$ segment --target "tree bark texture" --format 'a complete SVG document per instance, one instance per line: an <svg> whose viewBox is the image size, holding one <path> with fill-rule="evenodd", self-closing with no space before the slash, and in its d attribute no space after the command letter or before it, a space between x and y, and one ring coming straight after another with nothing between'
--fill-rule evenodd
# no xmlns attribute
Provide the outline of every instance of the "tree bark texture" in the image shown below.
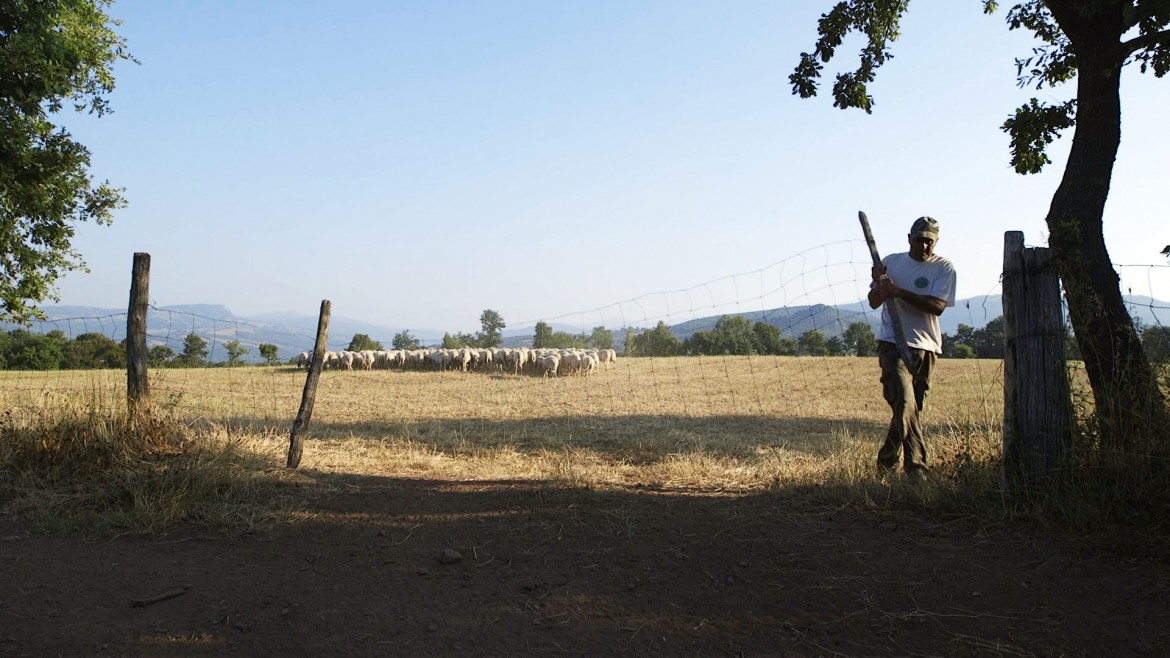
<svg viewBox="0 0 1170 658"><path fill-rule="evenodd" d="M290 443L286 466L293 469L298 467L303 454L304 433L308 428L315 402L315 395L327 348L327 338L331 312L331 301L322 300L313 356L309 367L300 407L290 434Z"/></svg>
<svg viewBox="0 0 1170 658"><path fill-rule="evenodd" d="M147 321L149 302L150 255L146 253L135 253L133 259L132 276L127 323L126 355L127 359L127 396L129 416L132 424L137 424L141 415L149 410L150 397L149 392L147 339Z"/></svg>
<svg viewBox="0 0 1170 658"><path fill-rule="evenodd" d="M1015 488L1058 467L1067 455L1070 447L1071 403L1064 359L1064 336L1058 276L1051 266L1050 249L1025 248L1022 232L1014 231L1005 235L1003 276L1004 346L1004 384L1003 479L1007 488Z"/></svg>
<svg viewBox="0 0 1170 658"><path fill-rule="evenodd" d="M1046 4L1071 42L1077 58L1078 74L1076 127L1064 176L1052 200L1047 220L1049 240L1064 287L1071 321L1093 392L1103 449L1128 450L1166 430L1167 409L1152 368L1121 295L1118 276L1113 267L1103 237L1103 214L1120 140L1121 115L1120 96L1120 74L1126 57L1121 44L1122 2L1096 3L1090 12L1078 0L1047 0Z"/></svg>

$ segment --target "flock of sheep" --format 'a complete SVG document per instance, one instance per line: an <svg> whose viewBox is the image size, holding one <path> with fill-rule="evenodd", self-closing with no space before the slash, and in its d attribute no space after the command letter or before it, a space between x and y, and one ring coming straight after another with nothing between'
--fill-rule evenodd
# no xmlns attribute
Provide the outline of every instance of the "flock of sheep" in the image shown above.
<svg viewBox="0 0 1170 658"><path fill-rule="evenodd" d="M456 349L432 348L405 350L327 351L323 366L328 369L355 370L391 369L444 370L527 373L551 377L578 374L588 376L603 367L607 370L618 359L614 349L490 348L465 348ZM298 367L307 367L311 362L313 352L301 352L294 361Z"/></svg>

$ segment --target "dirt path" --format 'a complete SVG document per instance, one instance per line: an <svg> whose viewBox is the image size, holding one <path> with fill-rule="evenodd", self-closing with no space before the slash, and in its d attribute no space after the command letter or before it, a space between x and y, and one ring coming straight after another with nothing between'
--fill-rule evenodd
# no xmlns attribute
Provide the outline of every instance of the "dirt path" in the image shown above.
<svg viewBox="0 0 1170 658"><path fill-rule="evenodd" d="M1095 555L1073 542L1030 534L982 535L966 521L947 523L906 514L830 513L792 508L799 496L703 497L659 491L601 492L542 490L526 482L455 483L381 478L353 479L345 492L321 502L311 522L264 537L125 537L91 542L75 538L28 537L13 520L0 521L0 656L387 655L846 656L1113 656L1170 654L1170 594L1164 566L1153 560ZM170 593L178 595L138 608L130 602Z"/></svg>

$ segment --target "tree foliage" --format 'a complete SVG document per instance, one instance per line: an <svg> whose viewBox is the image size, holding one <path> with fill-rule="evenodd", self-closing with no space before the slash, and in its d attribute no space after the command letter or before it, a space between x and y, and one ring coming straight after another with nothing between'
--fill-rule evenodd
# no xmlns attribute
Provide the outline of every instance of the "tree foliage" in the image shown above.
<svg viewBox="0 0 1170 658"><path fill-rule="evenodd" d="M830 336L826 339L826 354L829 356L845 356L848 352L848 347L844 340L841 336L836 335Z"/></svg>
<svg viewBox="0 0 1170 658"><path fill-rule="evenodd" d="M183 351L179 356L172 360L171 365L182 367L196 367L206 365L206 358L209 352L207 341L203 338L194 332L190 332L184 339L184 347Z"/></svg>
<svg viewBox="0 0 1170 658"><path fill-rule="evenodd" d="M585 334L575 334L563 331L554 331L547 341L548 347L556 349L571 348L585 348L589 337Z"/></svg>
<svg viewBox="0 0 1170 658"><path fill-rule="evenodd" d="M1004 317L1000 315L988 322L984 327L976 329L964 323L959 324L953 337L944 335L943 344L943 356L958 358L977 358L1000 359L1004 357L1005 335Z"/></svg>
<svg viewBox="0 0 1170 658"><path fill-rule="evenodd" d="M113 65L120 60L131 60L123 39L112 29L119 24L104 13L111 0L62 0L35 2L6 2L0 10L0 229L0 318L22 323L33 317L43 317L35 305L46 299L58 300L53 284L65 271L85 270L85 263L71 245L76 222L110 223L112 211L125 204L120 191L105 182L95 185L89 174L90 152L51 120L69 104L74 110L102 116L110 111L106 96L114 89Z"/></svg>
<svg viewBox="0 0 1170 658"><path fill-rule="evenodd" d="M346 349L349 351L353 351L357 352L370 350L379 351L385 349L379 341L374 340L365 334L357 333L352 338Z"/></svg>
<svg viewBox="0 0 1170 658"><path fill-rule="evenodd" d="M44 334L36 334L20 328L9 332L5 344L5 368L13 370L55 370L60 369L67 341L63 332L57 330Z"/></svg>
<svg viewBox="0 0 1170 658"><path fill-rule="evenodd" d="M877 352L877 340L872 328L867 322L855 321L848 326L842 336L846 353L861 357L875 356Z"/></svg>
<svg viewBox="0 0 1170 658"><path fill-rule="evenodd" d="M778 327L758 320L752 327L752 339L757 353L765 355L790 355L795 354L795 343L790 339L784 339Z"/></svg>
<svg viewBox="0 0 1170 658"><path fill-rule="evenodd" d="M409 330L404 330L394 335L392 342L392 348L396 350L410 350L419 349L420 345L419 340L413 336Z"/></svg>
<svg viewBox="0 0 1170 658"><path fill-rule="evenodd" d="M804 356L825 356L829 355L829 346L828 341L824 333L816 329L812 329L803 333L797 340L798 354Z"/></svg>
<svg viewBox="0 0 1170 658"><path fill-rule="evenodd" d="M1075 80L1075 97L1048 103L1033 98L1010 115L1000 127L1011 136L1011 165L1019 173L1036 173L1049 163L1046 148L1063 130L1075 129L1062 181L1054 194L1046 219L1050 246L1065 293L1071 322L1093 393L1103 446L1126 448L1140 441L1164 439L1168 421L1165 401L1122 295L1103 239L1103 216L1121 136L1120 80L1123 67L1133 65L1160 78L1170 71L1170 3L1165 0L1023 0L1007 11L1008 28L1029 30L1040 44L1029 55L1016 59L1018 85L1043 90L1045 98L1057 98L1056 87ZM889 46L897 37L908 0L840 0L818 22L818 37L812 52L802 53L789 80L794 94L807 98L816 95L824 68L851 31L864 36L856 70L838 74L833 89L834 106L872 111L874 102L867 89L878 68L891 58ZM995 0L981 0L986 14L998 8Z"/></svg>
<svg viewBox="0 0 1170 658"><path fill-rule="evenodd" d="M683 353L683 342L671 332L670 328L663 321L659 321L655 328L638 334L627 334L626 356L649 357L675 356Z"/></svg>
<svg viewBox="0 0 1170 658"><path fill-rule="evenodd" d="M682 344L683 353L706 355L759 355L792 356L798 353L797 341L791 337L783 336L779 328L762 320L752 323L742 316L736 315L727 315L718 319L714 327L709 331L697 331Z"/></svg>
<svg viewBox="0 0 1170 658"><path fill-rule="evenodd" d="M244 364L242 358L250 349L243 346L239 340L232 340L224 344L224 348L228 355L228 359L226 365L230 367L237 367Z"/></svg>
<svg viewBox="0 0 1170 658"><path fill-rule="evenodd" d="M0 369L25 370L89 369L124 368L126 364L124 345L98 333L84 333L70 341L60 329L44 334L32 333L25 329L16 329L8 332L0 332Z"/></svg>
<svg viewBox="0 0 1170 658"><path fill-rule="evenodd" d="M709 355L749 355L757 353L755 337L752 326L748 320L740 315L724 315L719 318L711 331L697 331L685 342L686 352Z"/></svg>
<svg viewBox="0 0 1170 658"><path fill-rule="evenodd" d="M147 359L149 367L156 368L161 368L170 365L176 355L173 349L165 345L154 345L148 349Z"/></svg>
<svg viewBox="0 0 1170 658"><path fill-rule="evenodd" d="M101 333L91 332L83 333L70 341L60 329L44 334L37 334L24 329L16 329L8 332L0 332L0 369L39 370L123 369L127 366L125 341L118 342ZM183 353L178 356L173 348L164 344L153 345L146 351L149 368L180 367L200 367L208 365L207 358L210 352L207 340L192 331L184 339ZM228 360L216 364L230 367L247 365L243 358L250 350L238 340L232 340L223 344ZM257 350L267 365L279 364L278 346L270 343L260 343Z"/></svg>
<svg viewBox="0 0 1170 658"><path fill-rule="evenodd" d="M953 348L949 356L953 358L969 359L977 357L976 356L974 349L968 345L960 343L953 346Z"/></svg>
<svg viewBox="0 0 1170 658"><path fill-rule="evenodd" d="M1157 325L1144 328L1142 332L1142 341L1150 358L1156 363L1164 365L1170 363L1170 327Z"/></svg>
<svg viewBox="0 0 1170 658"><path fill-rule="evenodd" d="M553 331L550 325L542 321L538 321L535 325L534 332L533 347L537 349L551 347L550 342L552 337Z"/></svg>
<svg viewBox="0 0 1170 658"><path fill-rule="evenodd" d="M485 309L480 315L481 331L475 336L474 345L485 348L496 347L500 345L502 341L502 336L501 331L506 328L506 324L503 318L498 312L491 309Z"/></svg>
<svg viewBox="0 0 1170 658"><path fill-rule="evenodd" d="M594 327L592 332L585 342L586 346L598 349L612 349L614 346L614 341L613 334L603 326Z"/></svg>
<svg viewBox="0 0 1170 658"><path fill-rule="evenodd" d="M456 349L466 347L476 347L478 344L478 337L464 332L457 332L454 334L448 333L444 334L441 343L441 347L445 349Z"/></svg>
<svg viewBox="0 0 1170 658"><path fill-rule="evenodd" d="M126 358L125 349L123 345L102 334L90 332L79 335L64 346L61 369L87 369L124 368L126 364Z"/></svg>
<svg viewBox="0 0 1170 658"><path fill-rule="evenodd" d="M264 361L266 365L275 365L279 363L278 346L270 343L262 343L258 345L258 352L260 356Z"/></svg>

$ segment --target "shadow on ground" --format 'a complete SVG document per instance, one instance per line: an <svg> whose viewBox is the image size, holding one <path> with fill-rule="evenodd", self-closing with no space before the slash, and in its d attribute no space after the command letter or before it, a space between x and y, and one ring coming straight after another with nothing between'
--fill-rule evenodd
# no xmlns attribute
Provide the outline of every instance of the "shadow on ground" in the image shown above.
<svg viewBox="0 0 1170 658"><path fill-rule="evenodd" d="M1164 567L1152 559L1122 559L1085 551L1070 540L1022 531L990 533L963 519L842 511L809 504L809 492L797 490L736 497L633 490L591 491L526 481L458 482L305 473L333 491L305 512L303 522L268 533L231 539L199 534L100 540L27 536L14 520L0 521L0 653L7 655L574 655L578 656L895 655L963 656L1160 655L1170 652L1170 615ZM130 601L175 595L137 608Z"/></svg>

